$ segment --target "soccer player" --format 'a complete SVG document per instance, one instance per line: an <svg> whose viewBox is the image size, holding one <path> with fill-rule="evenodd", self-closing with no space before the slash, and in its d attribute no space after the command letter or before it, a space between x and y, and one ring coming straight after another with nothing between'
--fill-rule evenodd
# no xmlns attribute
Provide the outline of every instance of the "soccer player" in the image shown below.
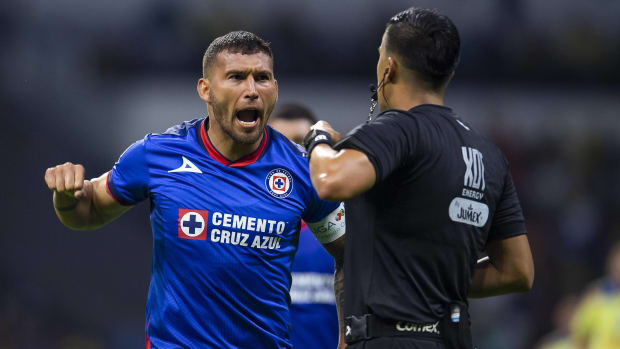
<svg viewBox="0 0 620 349"><path fill-rule="evenodd" d="M532 286L534 270L522 212L505 157L500 150L444 105L443 99L447 84L453 76L459 57L460 41L457 29L449 18L427 9L411 8L394 16L388 21L379 50L377 69L379 116L353 130L332 149L341 136L326 123L319 122L307 139L312 182L321 198L338 201L345 199L350 230L345 249L345 307L346 339L350 348L472 348L466 297L482 297L529 290ZM478 253L485 249L490 261L476 266Z"/></svg>
<svg viewBox="0 0 620 349"><path fill-rule="evenodd" d="M153 261L145 321L146 348L290 348L289 302L290 270L297 247L302 219L306 222L318 240L337 257L341 251L345 224L340 214L341 205L320 200L310 182L307 160L302 150L266 124L276 102L278 89L273 72L273 55L268 43L252 33L239 31L229 33L214 40L205 52L203 60L203 77L198 81L197 92L206 104L209 116L182 123L161 134L150 134L129 147L110 171L93 180L84 180L84 167L69 163L47 169L44 180L53 192L53 205L61 222L72 229L94 229L110 222L139 202L149 199L151 206L151 223L153 231Z"/></svg>
<svg viewBox="0 0 620 349"><path fill-rule="evenodd" d="M291 301L291 339L295 349L337 348L338 340L338 320L333 287L334 277L334 260L317 241L309 230L306 224L302 223L298 249L294 261L292 272ZM299 104L286 104L278 106L270 118L269 125L284 135L292 141L299 144L303 143L304 137L317 120L309 109Z"/></svg>
<svg viewBox="0 0 620 349"><path fill-rule="evenodd" d="M620 348L620 241L616 241L610 249L607 257L606 274L603 278L595 281L588 289L578 307L572 322L572 332L576 349L603 349Z"/></svg>

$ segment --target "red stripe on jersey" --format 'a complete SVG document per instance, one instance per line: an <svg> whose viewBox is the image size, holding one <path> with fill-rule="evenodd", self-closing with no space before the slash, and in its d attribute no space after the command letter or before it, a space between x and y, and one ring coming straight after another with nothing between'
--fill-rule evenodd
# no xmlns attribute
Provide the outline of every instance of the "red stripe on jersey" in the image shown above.
<svg viewBox="0 0 620 349"><path fill-rule="evenodd" d="M151 344L150 339L148 334L148 330L150 322L150 315L147 322L146 333L146 349L150 349L151 348Z"/></svg>
<svg viewBox="0 0 620 349"><path fill-rule="evenodd" d="M268 142L268 134L265 128L263 138L259 146L255 151L248 155L242 158L232 162L226 158L221 154L217 150L212 144L207 134L205 125L206 119L204 119L201 125L200 135L204 146L210 156L217 161L224 165L232 167L241 167L249 165L254 163L258 160L265 148Z"/></svg>
<svg viewBox="0 0 620 349"><path fill-rule="evenodd" d="M106 189L107 191L113 199L114 201L120 205L122 205L120 202L114 195L110 189L109 184L111 170L107 172L106 177Z"/></svg>

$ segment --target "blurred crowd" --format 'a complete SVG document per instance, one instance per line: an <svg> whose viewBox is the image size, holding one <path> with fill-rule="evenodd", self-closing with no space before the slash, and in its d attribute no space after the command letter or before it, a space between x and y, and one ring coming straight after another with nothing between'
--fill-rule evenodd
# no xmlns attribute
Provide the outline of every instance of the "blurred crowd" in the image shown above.
<svg viewBox="0 0 620 349"><path fill-rule="evenodd" d="M344 132L365 119L368 96L364 82L375 82L376 49L387 18L398 10L411 6L410 1L331 1L293 2L281 0L268 2L191 0L180 2L157 0L88 2L27 0L0 4L0 60L0 103L4 134L2 138L3 182L8 183L1 208L5 225L0 238L0 348L131 348L143 345L144 311L151 239L144 211L131 214L96 234L70 233L55 220L42 174L48 165L73 160L84 163L92 176L107 170L131 140L205 113L192 89L199 74L202 52L215 36L237 29L254 31L272 42L282 100L300 100ZM618 285L610 286L607 260L614 243L620 239L620 114L620 70L616 69L620 58L620 2L609 0L584 1L570 0L520 0L458 2L445 0L416 2L417 6L435 7L452 17L462 33L463 51L453 88L448 91L447 103L496 142L507 155L525 213L536 266L535 288L528 294L473 301L474 341L482 349L549 349L553 340L571 337L571 329L588 327L571 313L586 314L597 292L618 297ZM618 321L610 326L620 338L620 310L599 321ZM164 110L170 115L156 121L154 115ZM596 316L583 316L596 322Z"/></svg>

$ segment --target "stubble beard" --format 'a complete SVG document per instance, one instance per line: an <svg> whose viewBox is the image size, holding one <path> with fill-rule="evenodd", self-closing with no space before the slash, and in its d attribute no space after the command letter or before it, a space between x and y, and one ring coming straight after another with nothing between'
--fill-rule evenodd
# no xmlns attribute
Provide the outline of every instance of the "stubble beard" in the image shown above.
<svg viewBox="0 0 620 349"><path fill-rule="evenodd" d="M251 145L256 143L260 138L265 127L259 127L256 131L250 133L240 132L235 132L233 128L234 116L229 119L226 119L226 111L215 97L210 90L210 96L212 108L215 115L212 116L214 120L224 132L227 135L236 143L246 145Z"/></svg>

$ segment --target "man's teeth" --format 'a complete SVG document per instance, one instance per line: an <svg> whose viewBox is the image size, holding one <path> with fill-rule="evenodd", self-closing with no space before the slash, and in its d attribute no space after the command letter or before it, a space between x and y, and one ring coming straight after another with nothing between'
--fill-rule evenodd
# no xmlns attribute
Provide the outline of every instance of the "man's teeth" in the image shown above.
<svg viewBox="0 0 620 349"><path fill-rule="evenodd" d="M238 119L239 123L244 126L252 126L256 125L258 120L256 120L249 122L243 121Z"/></svg>

